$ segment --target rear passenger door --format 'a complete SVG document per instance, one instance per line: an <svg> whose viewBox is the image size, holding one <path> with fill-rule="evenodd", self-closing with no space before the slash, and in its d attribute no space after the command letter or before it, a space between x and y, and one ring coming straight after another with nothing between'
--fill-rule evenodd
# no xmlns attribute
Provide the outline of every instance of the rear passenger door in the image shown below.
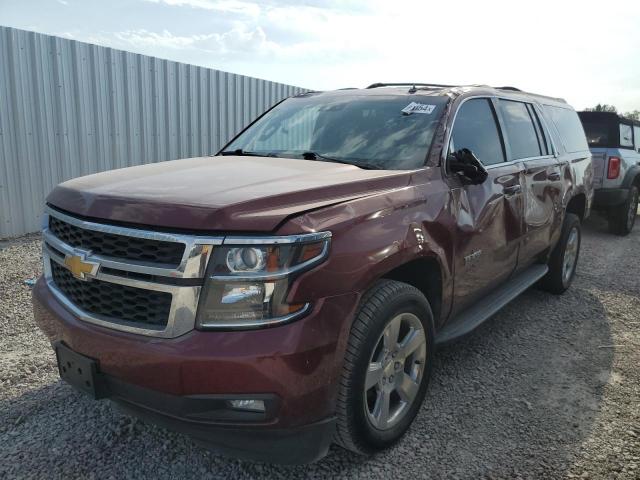
<svg viewBox="0 0 640 480"><path fill-rule="evenodd" d="M456 220L454 267L454 290L453 315L471 305L497 286L507 280L516 267L518 248L522 233L522 198L520 181L521 167L519 163L508 162L493 98L472 98L462 102L455 115L448 152L469 148L485 167L489 176L483 183L476 185L462 185L457 176L449 174L453 201L452 212Z"/></svg>
<svg viewBox="0 0 640 480"><path fill-rule="evenodd" d="M522 168L523 232L518 259L518 270L525 268L535 261L552 243L552 237L558 230L562 217L560 208L562 191L561 170L551 144L550 138L537 108L531 103L501 98L498 102L500 116L504 127L507 149L508 160L521 162Z"/></svg>

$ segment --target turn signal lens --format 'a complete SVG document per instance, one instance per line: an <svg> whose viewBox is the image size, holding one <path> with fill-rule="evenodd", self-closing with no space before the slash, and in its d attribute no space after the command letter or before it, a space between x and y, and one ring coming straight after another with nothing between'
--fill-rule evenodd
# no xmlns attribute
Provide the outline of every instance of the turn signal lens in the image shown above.
<svg viewBox="0 0 640 480"><path fill-rule="evenodd" d="M608 165L607 178L610 179L614 179L618 178L620 174L621 164L621 159L618 157L611 156L613 157L609 157Z"/></svg>

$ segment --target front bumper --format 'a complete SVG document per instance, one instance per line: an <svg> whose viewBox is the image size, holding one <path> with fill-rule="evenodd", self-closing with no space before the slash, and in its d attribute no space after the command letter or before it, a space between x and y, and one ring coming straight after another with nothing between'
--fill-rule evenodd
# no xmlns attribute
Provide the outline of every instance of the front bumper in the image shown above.
<svg viewBox="0 0 640 480"><path fill-rule="evenodd" d="M321 299L305 318L287 325L262 330L219 332L193 331L174 339L160 339L121 332L86 323L74 316L57 301L41 278L33 290L34 316L52 343L61 342L76 352L99 361L99 377L104 381L106 395L133 413L191 436L221 452L264 461L284 463L307 463L323 456L330 445L334 424L333 417L337 387L351 317L358 301L356 293ZM230 419L221 406L230 398L250 398L270 398L268 413L263 419L234 417Z"/></svg>

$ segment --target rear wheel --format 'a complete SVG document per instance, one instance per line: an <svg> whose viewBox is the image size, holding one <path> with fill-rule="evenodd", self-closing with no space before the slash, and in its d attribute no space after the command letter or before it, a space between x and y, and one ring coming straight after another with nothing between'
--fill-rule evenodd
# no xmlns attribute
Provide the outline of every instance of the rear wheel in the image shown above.
<svg viewBox="0 0 640 480"><path fill-rule="evenodd" d="M560 238L552 253L548 263L549 270L540 282L540 286L545 290L555 294L560 294L567 290L571 284L575 275L579 255L581 240L581 224L580 219L576 214L566 213Z"/></svg>
<svg viewBox="0 0 640 480"><path fill-rule="evenodd" d="M428 301L420 291L410 285L390 280L382 280L374 285L364 297L350 333L340 385L336 412L338 420L335 442L345 448L361 454L371 454L390 446L402 437L413 421L424 399L433 359L433 318Z"/></svg>
<svg viewBox="0 0 640 480"><path fill-rule="evenodd" d="M639 198L639 191L637 185L632 185L629 190L627 198L623 204L609 211L609 219L608 217L609 228L612 233L623 236L628 235L632 230L636 221Z"/></svg>

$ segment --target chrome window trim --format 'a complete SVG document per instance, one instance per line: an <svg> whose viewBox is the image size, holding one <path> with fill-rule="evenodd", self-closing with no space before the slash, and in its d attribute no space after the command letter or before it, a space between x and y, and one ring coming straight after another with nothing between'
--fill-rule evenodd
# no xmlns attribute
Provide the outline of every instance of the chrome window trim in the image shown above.
<svg viewBox="0 0 640 480"><path fill-rule="evenodd" d="M482 165L487 169L495 168L513 164L525 161L530 161L535 159L550 158L558 158L559 155L553 137L550 133L549 127L543 114L539 104L530 99L524 100L505 96L486 94L479 94L464 98L457 107L450 124L446 127L444 147L441 152L441 164L445 166L452 133L458 113L465 102L474 99L493 99L511 101L519 101L522 103L528 103L534 106L545 130L545 134L549 139L554 153L549 155L544 155L511 160L489 165ZM501 125L497 123L498 128L501 129Z"/></svg>
<svg viewBox="0 0 640 480"><path fill-rule="evenodd" d="M483 166L488 170L495 168L502 167L506 165L511 165L522 162L528 162L538 160L549 159L553 159L557 158L553 155L541 155L543 156L528 157L520 159L489 165Z"/></svg>
<svg viewBox="0 0 640 480"><path fill-rule="evenodd" d="M550 145L552 149L552 153L548 155L558 159L559 153L552 134L551 133L550 127L546 120L544 112L542 106L545 104L540 104L532 103L532 104L541 123L544 130L543 132L548 139Z"/></svg>

